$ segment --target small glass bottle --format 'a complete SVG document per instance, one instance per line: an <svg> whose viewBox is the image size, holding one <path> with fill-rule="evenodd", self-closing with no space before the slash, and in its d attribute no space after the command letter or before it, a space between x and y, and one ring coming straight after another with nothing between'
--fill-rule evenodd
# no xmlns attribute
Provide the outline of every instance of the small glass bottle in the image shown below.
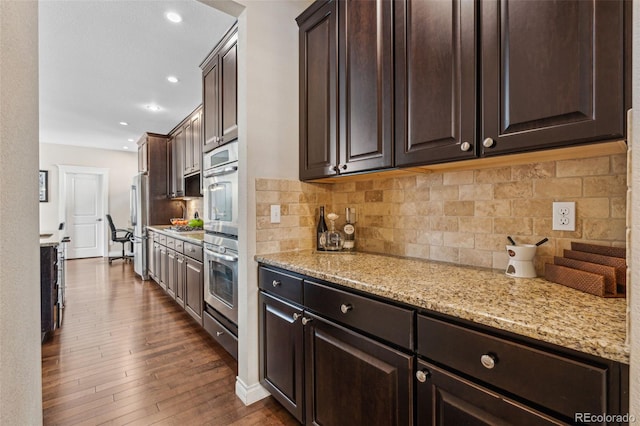
<svg viewBox="0 0 640 426"><path fill-rule="evenodd" d="M330 227L328 231L323 234L325 235L324 242L324 247L325 251L338 251L342 250L344 243L344 237L341 231L335 229L335 220L337 220L339 216L334 213L329 213L327 216L330 222Z"/></svg>
<svg viewBox="0 0 640 426"><path fill-rule="evenodd" d="M345 239L343 247L344 251L355 251L355 227L354 225L356 221L355 210L354 208L345 208L345 218L346 222L343 228L344 237Z"/></svg>
<svg viewBox="0 0 640 426"><path fill-rule="evenodd" d="M316 242L316 250L320 251L324 251L325 241L324 241L327 228L324 215L324 206L322 206L318 209L320 210L318 224L317 223Z"/></svg>

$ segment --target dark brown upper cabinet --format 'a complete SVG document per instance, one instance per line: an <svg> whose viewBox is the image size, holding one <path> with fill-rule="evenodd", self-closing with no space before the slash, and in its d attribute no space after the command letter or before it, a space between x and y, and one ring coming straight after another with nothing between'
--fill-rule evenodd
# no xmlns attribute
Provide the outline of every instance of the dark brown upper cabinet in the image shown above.
<svg viewBox="0 0 640 426"><path fill-rule="evenodd" d="M625 51L628 47L625 38L625 9L627 1L587 1L531 2L501 0L479 2L482 60L481 81L482 117L479 139L482 143L481 154L485 156L570 145L599 140L621 139L625 134L625 111L630 103L625 87Z"/></svg>
<svg viewBox="0 0 640 426"><path fill-rule="evenodd" d="M311 179L384 168L392 166L393 48L392 2L388 0L362 1L345 0L337 2L317 2L297 19L300 30L300 179Z"/></svg>
<svg viewBox="0 0 640 426"><path fill-rule="evenodd" d="M476 157L475 131L476 109L476 72L477 66L476 43L476 2L471 0L447 1L402 0L394 2L395 38L395 155L397 167L468 159Z"/></svg>
<svg viewBox="0 0 640 426"><path fill-rule="evenodd" d="M200 172L200 167L202 152L202 108L200 107L184 122L183 127L186 137L184 163L184 176L188 176Z"/></svg>
<svg viewBox="0 0 640 426"><path fill-rule="evenodd" d="M203 75L204 123L203 121L204 137L203 152L207 152L216 147L235 140L238 136L237 85L237 43L238 39L237 26L234 25L209 55L201 65Z"/></svg>

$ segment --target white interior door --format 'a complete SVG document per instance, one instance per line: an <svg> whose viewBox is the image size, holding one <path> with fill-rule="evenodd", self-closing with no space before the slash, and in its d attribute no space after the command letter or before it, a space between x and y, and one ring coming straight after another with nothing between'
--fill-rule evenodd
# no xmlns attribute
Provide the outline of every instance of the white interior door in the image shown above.
<svg viewBox="0 0 640 426"><path fill-rule="evenodd" d="M103 201L103 180L101 174L83 173L66 173L66 217L67 231L71 238L67 254L67 258L82 258L104 256L105 216Z"/></svg>

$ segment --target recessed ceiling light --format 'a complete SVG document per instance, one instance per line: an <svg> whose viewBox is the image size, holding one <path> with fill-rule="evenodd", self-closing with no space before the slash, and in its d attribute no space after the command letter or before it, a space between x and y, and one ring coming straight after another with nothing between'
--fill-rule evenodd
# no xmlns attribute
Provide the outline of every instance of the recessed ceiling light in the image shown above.
<svg viewBox="0 0 640 426"><path fill-rule="evenodd" d="M128 126L129 123L124 121L119 122L119 124L123 126Z"/></svg>
<svg viewBox="0 0 640 426"><path fill-rule="evenodd" d="M167 80L172 83L177 83L179 81L177 77L173 76L169 76L168 75Z"/></svg>
<svg viewBox="0 0 640 426"><path fill-rule="evenodd" d="M123 146L123 149L127 150L130 148L127 146Z"/></svg>
<svg viewBox="0 0 640 426"><path fill-rule="evenodd" d="M156 112L161 110L161 108L159 106L155 105L146 105L146 109Z"/></svg>
<svg viewBox="0 0 640 426"><path fill-rule="evenodd" d="M130 138L126 140L129 142L134 142L134 139Z"/></svg>
<svg viewBox="0 0 640 426"><path fill-rule="evenodd" d="M165 15L168 20L174 23L178 23L182 21L182 18L178 13L174 12L167 12L166 15Z"/></svg>

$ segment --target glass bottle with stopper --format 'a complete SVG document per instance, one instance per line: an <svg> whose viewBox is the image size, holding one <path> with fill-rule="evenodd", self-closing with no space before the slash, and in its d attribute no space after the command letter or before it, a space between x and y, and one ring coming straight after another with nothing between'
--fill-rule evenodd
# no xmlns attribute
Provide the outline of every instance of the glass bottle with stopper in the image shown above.
<svg viewBox="0 0 640 426"><path fill-rule="evenodd" d="M346 222L343 228L344 238L345 239L343 249L345 251L355 251L355 232L356 212L354 208L345 208L345 220Z"/></svg>
<svg viewBox="0 0 640 426"><path fill-rule="evenodd" d="M324 249L327 251L337 251L342 250L344 243L344 237L341 231L335 229L335 220L337 220L339 216L334 213L330 213L326 216L330 223L329 230L325 232L324 245Z"/></svg>

